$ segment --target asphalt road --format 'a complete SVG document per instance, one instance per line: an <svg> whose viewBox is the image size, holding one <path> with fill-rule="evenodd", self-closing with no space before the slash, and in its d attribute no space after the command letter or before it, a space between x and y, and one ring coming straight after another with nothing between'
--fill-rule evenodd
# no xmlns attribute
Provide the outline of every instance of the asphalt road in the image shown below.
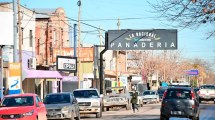
<svg viewBox="0 0 215 120"><path fill-rule="evenodd" d="M127 110L123 109L112 111L103 112L103 117L101 118L95 118L95 115L80 115L82 116L81 119L86 120L159 120L160 116L160 104L148 104L141 107L139 107L139 112L132 113L134 112L131 110ZM200 120L215 120L215 104L211 103L204 103L200 105ZM188 120L190 119L184 118L170 118L170 120Z"/></svg>

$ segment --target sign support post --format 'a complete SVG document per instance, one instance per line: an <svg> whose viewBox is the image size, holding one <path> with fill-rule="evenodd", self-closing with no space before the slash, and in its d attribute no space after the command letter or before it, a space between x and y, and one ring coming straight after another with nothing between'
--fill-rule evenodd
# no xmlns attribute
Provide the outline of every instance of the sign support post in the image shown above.
<svg viewBox="0 0 215 120"><path fill-rule="evenodd" d="M1 88L0 95L2 101L3 95L3 47L5 46L1 45L0 48L0 58L1 56L0 60L1 58L0 63L0 67L1 65L0 69L1 73L0 74L0 90Z"/></svg>

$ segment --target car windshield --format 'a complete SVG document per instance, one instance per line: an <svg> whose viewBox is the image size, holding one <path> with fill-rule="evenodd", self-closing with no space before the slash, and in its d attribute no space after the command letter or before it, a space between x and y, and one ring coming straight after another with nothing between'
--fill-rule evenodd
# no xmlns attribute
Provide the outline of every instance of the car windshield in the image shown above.
<svg viewBox="0 0 215 120"><path fill-rule="evenodd" d="M155 93L155 91L146 91L142 94L145 95L154 95Z"/></svg>
<svg viewBox="0 0 215 120"><path fill-rule="evenodd" d="M201 86L200 89L215 89L215 87L210 85L211 86L208 86L204 85L206 86Z"/></svg>
<svg viewBox="0 0 215 120"><path fill-rule="evenodd" d="M99 97L97 91L95 90L76 90L78 91L74 91L74 96L77 98L98 98Z"/></svg>
<svg viewBox="0 0 215 120"><path fill-rule="evenodd" d="M4 98L4 100L2 102L1 106L7 107L11 107L24 106L33 106L34 104L33 96L27 96L23 97L8 97Z"/></svg>
<svg viewBox="0 0 215 120"><path fill-rule="evenodd" d="M188 90L176 89L172 89L174 90L169 90L168 89L167 94L165 98L168 99L191 99L191 92Z"/></svg>
<svg viewBox="0 0 215 120"><path fill-rule="evenodd" d="M47 95L44 100L44 103L47 104L59 104L66 103L70 103L70 95L68 94L55 94L51 95Z"/></svg>

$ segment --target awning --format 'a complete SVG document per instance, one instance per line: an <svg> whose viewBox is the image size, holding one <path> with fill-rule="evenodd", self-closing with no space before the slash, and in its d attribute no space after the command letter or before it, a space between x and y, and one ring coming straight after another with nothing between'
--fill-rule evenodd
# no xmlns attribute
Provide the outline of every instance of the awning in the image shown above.
<svg viewBox="0 0 215 120"><path fill-rule="evenodd" d="M61 74L57 71L53 71L43 70L26 70L27 76L24 78L38 78L45 79L43 78L51 79L55 78L56 79L62 79L62 78Z"/></svg>
<svg viewBox="0 0 215 120"><path fill-rule="evenodd" d="M116 78L116 72L114 71L108 70L104 70L104 72L105 76L103 77L108 78Z"/></svg>

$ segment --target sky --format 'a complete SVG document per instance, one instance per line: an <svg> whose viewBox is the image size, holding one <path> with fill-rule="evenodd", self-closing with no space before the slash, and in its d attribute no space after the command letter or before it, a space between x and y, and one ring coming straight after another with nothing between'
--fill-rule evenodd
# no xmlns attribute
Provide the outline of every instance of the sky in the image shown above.
<svg viewBox="0 0 215 120"><path fill-rule="evenodd" d="M120 18L120 29L178 29L178 50L182 50L183 56L186 58L199 58L211 62L215 62L215 37L211 37L210 39L204 39L207 37L206 32L210 29L210 25L205 25L198 29L183 29L170 26L170 22L165 20L161 20L157 18L158 14L152 12L152 9L147 2L147 0L82 0L81 11L81 20L86 20L81 22L83 22L94 26L99 27L105 30L111 30L118 29L117 23L117 19ZM68 17L77 20L78 18L78 11L79 9L77 5L77 0L20 0L21 4L29 8L56 8L60 7L64 8ZM81 25L81 31L85 31L81 35L81 40L83 43L98 44L100 43L99 34L99 30L82 24ZM77 22L70 21L71 26L72 25ZM7 1L13 1L11 0L0 0L4 2ZM104 31L101 31L104 38ZM152 2L156 0L148 0ZM213 67L215 68L215 64Z"/></svg>

